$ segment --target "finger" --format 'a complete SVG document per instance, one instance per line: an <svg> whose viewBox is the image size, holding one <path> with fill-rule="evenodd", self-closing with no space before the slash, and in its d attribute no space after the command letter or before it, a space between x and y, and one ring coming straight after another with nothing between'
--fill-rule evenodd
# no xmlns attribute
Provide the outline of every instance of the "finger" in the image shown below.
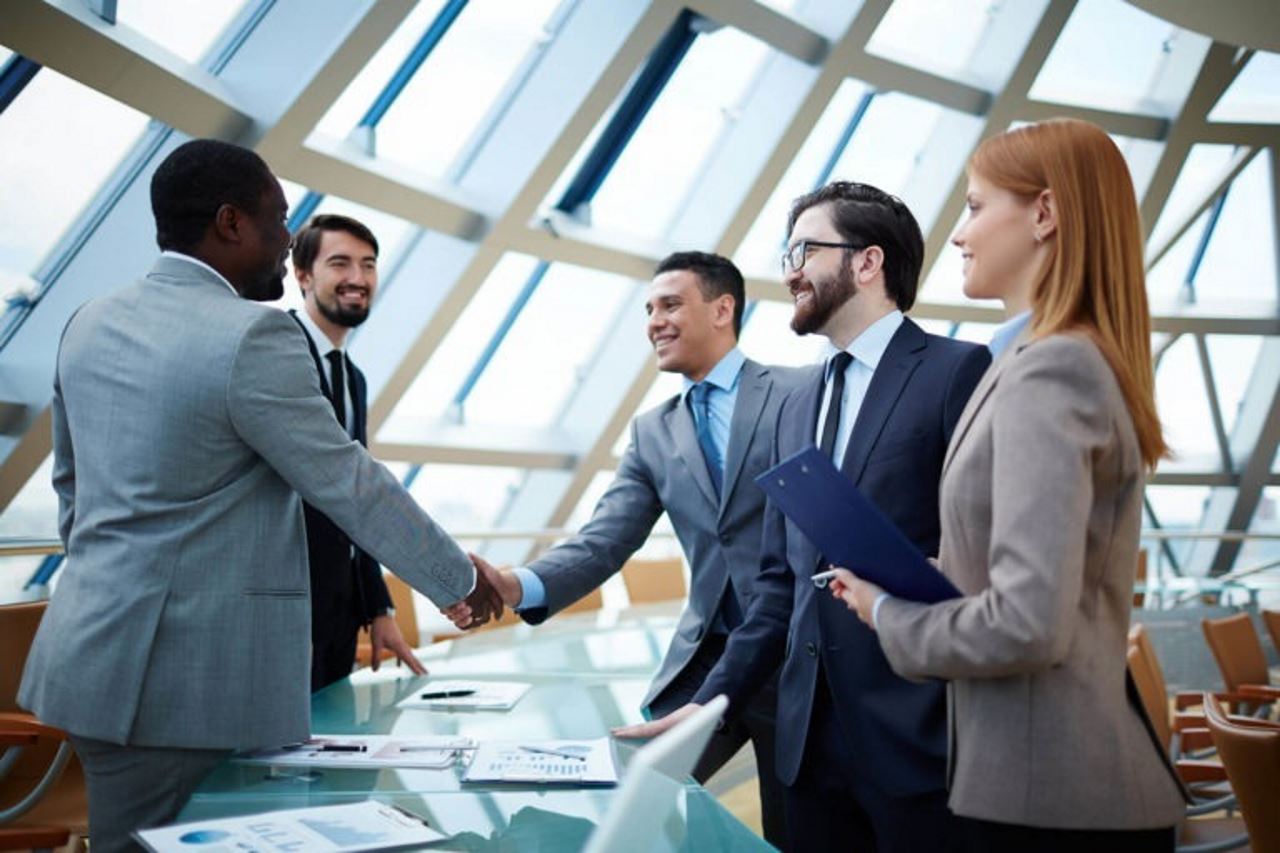
<svg viewBox="0 0 1280 853"><path fill-rule="evenodd" d="M402 641L394 651L399 662L405 665L416 675L425 675L427 672L426 667L417 659L412 650L407 643Z"/></svg>
<svg viewBox="0 0 1280 853"><path fill-rule="evenodd" d="M614 728L610 731L615 738L626 739L652 738L666 729L662 720Z"/></svg>

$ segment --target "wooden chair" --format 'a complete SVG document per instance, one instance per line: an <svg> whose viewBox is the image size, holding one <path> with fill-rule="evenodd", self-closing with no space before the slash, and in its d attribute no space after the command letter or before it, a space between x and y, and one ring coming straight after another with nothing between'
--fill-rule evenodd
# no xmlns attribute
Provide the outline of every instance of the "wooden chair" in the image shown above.
<svg viewBox="0 0 1280 853"><path fill-rule="evenodd" d="M1219 619L1205 619L1201 622L1203 633L1216 661L1228 693L1240 695L1239 702L1251 710L1265 711L1268 706L1280 699L1280 688L1270 684L1267 661L1257 632L1249 613L1240 613Z"/></svg>
<svg viewBox="0 0 1280 853"><path fill-rule="evenodd" d="M679 558L648 560L632 559L623 565L622 574L631 604L657 602L683 599L687 594L684 576L683 561Z"/></svg>
<svg viewBox="0 0 1280 853"><path fill-rule="evenodd" d="M1270 635L1273 645L1278 652L1280 652L1280 611L1268 610L1265 609L1261 611L1264 623Z"/></svg>
<svg viewBox="0 0 1280 853"><path fill-rule="evenodd" d="M86 835L88 827L88 813L83 774L64 731L43 724L32 715L18 708L16 700L18 688L31 644L46 606L46 601L0 606L0 850L56 847L66 843L72 834Z"/></svg>
<svg viewBox="0 0 1280 853"><path fill-rule="evenodd" d="M1215 696L1207 693L1204 698L1205 717L1214 742L1238 799L1253 851L1280 851L1280 724L1248 718L1243 719L1230 717Z"/></svg>

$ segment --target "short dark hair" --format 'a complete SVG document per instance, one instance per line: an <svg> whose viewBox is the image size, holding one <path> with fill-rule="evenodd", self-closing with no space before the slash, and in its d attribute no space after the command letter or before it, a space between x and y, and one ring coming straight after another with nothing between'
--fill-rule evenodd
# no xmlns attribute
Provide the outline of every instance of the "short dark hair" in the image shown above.
<svg viewBox="0 0 1280 853"><path fill-rule="evenodd" d="M258 214L263 195L273 178L268 166L255 152L237 145L213 139L196 139L180 145L166 157L156 170L150 184L151 205L156 224L156 239L160 249L189 252L197 247L222 205L231 204L249 214Z"/></svg>
<svg viewBox="0 0 1280 853"><path fill-rule="evenodd" d="M745 287L742 274L730 259L716 254L696 251L673 252L658 263L654 276L671 271L690 271L698 277L700 291L705 301L711 301L726 293L734 298L734 337L740 337L745 303Z"/></svg>
<svg viewBox="0 0 1280 853"><path fill-rule="evenodd" d="M884 254L883 266L887 293L902 311L908 311L915 303L924 256L924 242L919 224L907 206L898 198L870 185L846 181L834 181L793 201L788 217L787 232L789 238L798 217L811 207L829 205L832 222L844 241L861 246L879 245Z"/></svg>
<svg viewBox="0 0 1280 853"><path fill-rule="evenodd" d="M292 249L292 261L295 271L299 269L310 271L318 255L324 232L342 231L372 246L376 258L379 252L379 245L371 230L361 222L350 217L333 214L321 214L313 217L294 237Z"/></svg>

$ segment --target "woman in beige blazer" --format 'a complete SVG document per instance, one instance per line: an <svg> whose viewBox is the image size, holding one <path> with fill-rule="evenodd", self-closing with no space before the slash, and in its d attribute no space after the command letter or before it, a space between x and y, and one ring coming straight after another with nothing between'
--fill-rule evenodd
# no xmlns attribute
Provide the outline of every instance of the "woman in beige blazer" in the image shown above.
<svg viewBox="0 0 1280 853"><path fill-rule="evenodd" d="M842 569L831 589L878 632L889 663L903 677L950 680L950 807L962 820L965 847L975 850L1172 850L1183 804L1180 786L1126 686L1126 649L1145 475L1166 451L1156 410L1138 210L1125 160L1104 131L1081 120L1054 120L1024 127L984 141L969 161L968 218L952 239L964 256L964 287L968 297L1003 299L1016 337L990 367L961 416L948 449L941 485L942 541L938 564L965 597L930 606L893 598Z"/></svg>

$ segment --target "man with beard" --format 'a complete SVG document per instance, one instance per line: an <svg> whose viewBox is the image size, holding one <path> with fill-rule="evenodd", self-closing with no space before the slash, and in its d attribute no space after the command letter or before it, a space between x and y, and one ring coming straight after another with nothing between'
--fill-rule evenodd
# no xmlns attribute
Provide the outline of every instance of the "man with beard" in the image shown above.
<svg viewBox="0 0 1280 853"><path fill-rule="evenodd" d="M945 702L942 684L911 684L892 673L873 633L810 580L828 565L803 534L770 504L765 511L761 568L746 621L732 633L723 656L689 705L661 721L623 730L618 734L651 736L721 692L730 696L730 716L738 712L782 661L777 718L778 772L784 786L789 849L798 851L872 849L883 851L946 850L952 846L954 831L945 796ZM902 315L914 302L923 256L923 239L914 217L901 201L867 185L838 181L794 201L788 220L789 245L782 259L784 280L794 299L793 331L826 336L835 350L826 363L782 404L775 433L775 462L815 444L926 554L936 556L940 533L938 487L943 459L954 425L991 358L986 348L928 334Z"/></svg>
<svg viewBox="0 0 1280 853"><path fill-rule="evenodd" d="M207 772L233 750L279 746L309 737L309 588L302 499L321 509L359 544L439 605L453 606L465 597L477 619L502 611L462 550L427 516L393 476L340 428L321 389L300 328L286 313L253 303L280 298L289 239L284 193L266 165L253 151L215 140L194 140L176 147L155 170L150 190L161 256L144 280L83 305L68 322L59 347L52 404L53 480L67 562L28 656L18 701L49 724L66 730L85 771L94 853L137 849L129 833L173 820Z"/></svg>
<svg viewBox="0 0 1280 853"><path fill-rule="evenodd" d="M353 218L336 215L318 215L295 235L292 253L294 273L304 297L304 310L290 313L307 334L309 349L325 396L330 400L337 421L354 440L366 446L367 387L365 377L343 348L349 331L366 320L378 284L378 242L368 227ZM425 673L394 621L391 600L376 559L354 545L336 524L313 506L304 504L311 583L312 692L349 675L353 666L359 630L367 626L371 639L373 668L378 668L385 648L419 675Z"/></svg>

